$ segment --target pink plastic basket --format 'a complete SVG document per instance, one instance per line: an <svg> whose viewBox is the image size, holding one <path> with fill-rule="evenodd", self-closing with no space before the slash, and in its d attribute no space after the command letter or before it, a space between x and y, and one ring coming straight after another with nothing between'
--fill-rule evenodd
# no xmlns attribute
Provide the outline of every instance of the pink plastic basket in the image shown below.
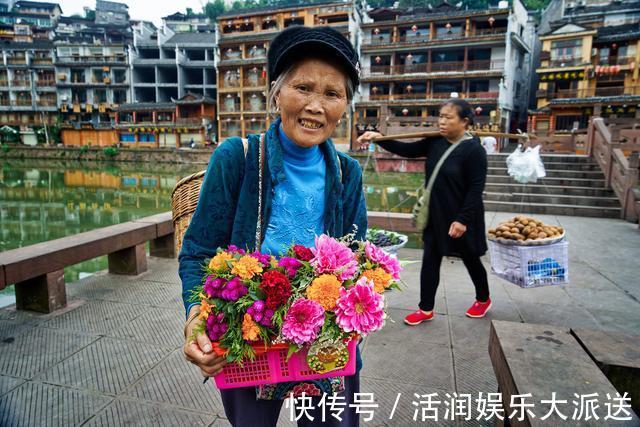
<svg viewBox="0 0 640 427"><path fill-rule="evenodd" d="M241 365L234 363L226 365L221 372L214 378L218 389L228 389L283 382L312 380L333 377L350 376L355 374L356 366L356 353L357 339L353 339L348 342L349 360L343 369L335 370L322 374L317 373L310 369L306 361L307 348L295 353L287 360L288 348L276 347L256 356L254 360L245 362Z"/></svg>

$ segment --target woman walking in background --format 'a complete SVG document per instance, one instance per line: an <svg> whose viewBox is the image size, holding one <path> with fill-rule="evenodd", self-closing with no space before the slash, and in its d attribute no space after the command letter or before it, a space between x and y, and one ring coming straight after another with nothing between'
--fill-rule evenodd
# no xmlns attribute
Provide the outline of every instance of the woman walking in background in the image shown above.
<svg viewBox="0 0 640 427"><path fill-rule="evenodd" d="M467 316L477 318L484 317L491 305L486 271L480 258L487 250L485 235L484 210L482 198L487 172L487 155L478 138L467 131L473 120L471 105L460 99L450 99L441 106L438 123L440 136L427 138L411 143L404 143L396 140L376 142L371 140L382 135L375 132L366 132L357 139L363 149L372 141L391 153L410 158L426 157L425 174L425 187L427 186L441 158L447 155L433 181L429 199L424 207L428 220L426 227L422 230L424 246L421 274L419 309L405 317L405 324L414 325L433 319L435 298L440 279L440 269L443 256L456 256L461 258L475 286L476 300L466 312Z"/></svg>

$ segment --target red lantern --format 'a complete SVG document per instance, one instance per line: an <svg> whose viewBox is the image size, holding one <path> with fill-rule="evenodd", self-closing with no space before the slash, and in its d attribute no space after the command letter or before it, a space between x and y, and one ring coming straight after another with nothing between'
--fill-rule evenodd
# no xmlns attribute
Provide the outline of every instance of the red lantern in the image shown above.
<svg viewBox="0 0 640 427"><path fill-rule="evenodd" d="M406 108L405 107L402 111L402 114L405 116L407 116L409 112L410 111Z"/></svg>
<svg viewBox="0 0 640 427"><path fill-rule="evenodd" d="M381 61L382 60L380 56L376 56L374 60L375 60L375 62L379 64Z"/></svg>
<svg viewBox="0 0 640 427"><path fill-rule="evenodd" d="M480 115L483 110L480 106L479 106L475 108L475 111L476 115Z"/></svg>
<svg viewBox="0 0 640 427"><path fill-rule="evenodd" d="M414 24L411 28L411 29L413 32L417 32L418 28L417 25Z"/></svg>
<svg viewBox="0 0 640 427"><path fill-rule="evenodd" d="M618 47L617 43L612 43L611 47L612 47L613 50L617 49Z"/></svg>
<svg viewBox="0 0 640 427"><path fill-rule="evenodd" d="M614 71L616 74L619 73L621 68L620 65L615 65L614 67Z"/></svg>

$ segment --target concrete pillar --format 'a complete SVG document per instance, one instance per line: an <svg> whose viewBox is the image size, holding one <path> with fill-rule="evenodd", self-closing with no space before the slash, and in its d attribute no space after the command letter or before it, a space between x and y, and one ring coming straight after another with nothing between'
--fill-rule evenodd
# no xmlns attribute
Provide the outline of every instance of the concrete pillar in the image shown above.
<svg viewBox="0 0 640 427"><path fill-rule="evenodd" d="M108 254L108 268L110 273L114 274L137 275L147 270L147 262L145 248L145 244L138 244L138 245Z"/></svg>
<svg viewBox="0 0 640 427"><path fill-rule="evenodd" d="M66 292L64 278L64 270L62 269L15 284L16 306L17 310L30 310L43 313L50 313L67 305Z"/></svg>

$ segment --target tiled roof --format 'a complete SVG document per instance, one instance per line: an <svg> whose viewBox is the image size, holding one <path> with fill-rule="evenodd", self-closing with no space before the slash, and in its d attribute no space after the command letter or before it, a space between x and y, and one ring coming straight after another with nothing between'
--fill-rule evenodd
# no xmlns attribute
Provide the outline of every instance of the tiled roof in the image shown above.
<svg viewBox="0 0 640 427"><path fill-rule="evenodd" d="M209 44L213 45L215 41L215 37L214 33L206 33L188 32L183 33L177 33L164 43L167 44Z"/></svg>

